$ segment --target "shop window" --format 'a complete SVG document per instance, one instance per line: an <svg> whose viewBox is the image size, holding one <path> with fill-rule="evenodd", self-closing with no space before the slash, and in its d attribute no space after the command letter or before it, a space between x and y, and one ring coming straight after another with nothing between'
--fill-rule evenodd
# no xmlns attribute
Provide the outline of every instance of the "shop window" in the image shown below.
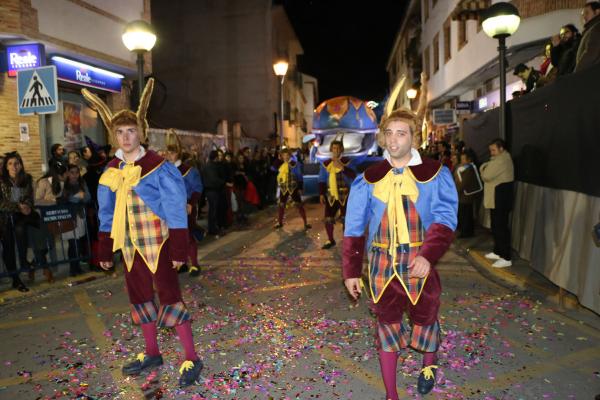
<svg viewBox="0 0 600 400"><path fill-rule="evenodd" d="M439 33L434 36L433 43L433 73L435 73L439 70L440 62L440 58L439 37Z"/></svg>

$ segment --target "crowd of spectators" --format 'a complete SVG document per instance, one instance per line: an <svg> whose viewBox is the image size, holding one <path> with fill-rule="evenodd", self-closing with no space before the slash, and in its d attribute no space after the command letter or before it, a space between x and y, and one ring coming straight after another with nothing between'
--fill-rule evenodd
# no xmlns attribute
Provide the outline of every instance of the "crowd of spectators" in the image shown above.
<svg viewBox="0 0 600 400"><path fill-rule="evenodd" d="M544 47L543 60L538 69L521 63L515 66L513 74L521 78L526 87L523 91L513 94L517 96L528 93L538 88L552 83L559 77L584 70L600 63L600 1L590 1L582 8L582 15L584 30L580 33L574 24L570 23L562 26L558 34L551 37L549 42Z"/></svg>

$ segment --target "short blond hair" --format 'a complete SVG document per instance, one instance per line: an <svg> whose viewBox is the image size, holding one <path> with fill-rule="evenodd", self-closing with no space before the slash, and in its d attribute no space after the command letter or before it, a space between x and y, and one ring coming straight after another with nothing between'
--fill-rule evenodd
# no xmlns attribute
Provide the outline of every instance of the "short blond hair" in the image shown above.
<svg viewBox="0 0 600 400"><path fill-rule="evenodd" d="M377 141L380 147L384 148L385 146L384 132L389 124L393 121L401 121L405 122L409 125L411 137L418 133L419 120L416 114L412 111L406 108L400 108L393 111L388 116L384 116L381 120L379 127L379 131L377 134Z"/></svg>

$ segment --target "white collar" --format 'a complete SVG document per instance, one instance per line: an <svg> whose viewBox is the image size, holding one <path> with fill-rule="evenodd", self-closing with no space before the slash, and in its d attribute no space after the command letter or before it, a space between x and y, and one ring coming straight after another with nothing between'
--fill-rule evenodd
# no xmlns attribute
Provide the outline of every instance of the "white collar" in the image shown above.
<svg viewBox="0 0 600 400"><path fill-rule="evenodd" d="M173 163L175 167L179 167L182 163L183 162L179 159L174 163Z"/></svg>
<svg viewBox="0 0 600 400"><path fill-rule="evenodd" d="M140 145L139 147L139 151L138 155L134 161L135 162L140 160L146 153L146 151L143 146ZM127 161L124 158L124 154L122 150L122 149L119 148L115 153L115 157L116 157L123 161Z"/></svg>
<svg viewBox="0 0 600 400"><path fill-rule="evenodd" d="M407 164L406 163L407 168L409 166L414 166L422 164L422 159L419 152L415 149L411 147L411 158ZM391 157L389 153L386 148L386 150L384 150L383 156L390 164L391 166Z"/></svg>

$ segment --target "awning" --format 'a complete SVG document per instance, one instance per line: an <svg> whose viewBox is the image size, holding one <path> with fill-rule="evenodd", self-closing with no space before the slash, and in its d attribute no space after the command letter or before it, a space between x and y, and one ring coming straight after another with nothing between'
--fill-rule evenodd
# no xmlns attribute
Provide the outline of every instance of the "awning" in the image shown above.
<svg viewBox="0 0 600 400"><path fill-rule="evenodd" d="M457 5L451 15L451 20L460 20L460 21L472 19L478 20L480 12L488 8L491 4L491 0L461 0Z"/></svg>

